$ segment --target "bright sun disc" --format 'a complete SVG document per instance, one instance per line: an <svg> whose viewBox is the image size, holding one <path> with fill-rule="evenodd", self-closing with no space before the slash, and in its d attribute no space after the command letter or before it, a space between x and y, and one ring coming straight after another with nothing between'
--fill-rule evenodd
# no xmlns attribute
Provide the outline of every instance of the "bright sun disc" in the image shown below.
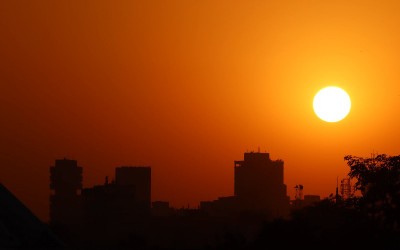
<svg viewBox="0 0 400 250"><path fill-rule="evenodd" d="M341 120L347 116L350 111L351 107L351 101L349 96L342 88L337 87L329 86L331 87L326 87L320 90L315 96L313 102L313 107L314 111L319 118L327 122L337 122Z"/></svg>

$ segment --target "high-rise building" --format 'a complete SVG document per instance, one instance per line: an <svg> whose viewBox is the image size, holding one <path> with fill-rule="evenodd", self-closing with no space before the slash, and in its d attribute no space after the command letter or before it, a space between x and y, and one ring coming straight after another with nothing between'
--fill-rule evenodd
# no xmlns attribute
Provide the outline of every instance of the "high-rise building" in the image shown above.
<svg viewBox="0 0 400 250"><path fill-rule="evenodd" d="M242 210L265 212L272 217L285 216L289 213L289 198L287 195L287 189L284 183L284 162L281 160L271 160L269 154L270 153L253 152L244 153L244 160L234 162L234 193Z"/></svg>
<svg viewBox="0 0 400 250"><path fill-rule="evenodd" d="M51 191L50 200L50 222L53 224L58 224L67 225L77 223L81 212L81 201L80 196L82 188L82 167L79 167L76 160L63 159L55 161L55 165L50 167L50 187Z"/></svg>
<svg viewBox="0 0 400 250"><path fill-rule="evenodd" d="M102 230L109 230L106 228L114 228L111 230L115 230L115 225L122 226L123 224L132 223L135 219L144 213L140 210L138 211L134 198L135 190L134 186L117 186L115 182L107 183L107 182L103 185L97 185L90 188L86 188L82 190L84 221L90 225Z"/></svg>
<svg viewBox="0 0 400 250"><path fill-rule="evenodd" d="M135 191L134 194L134 199L137 206L150 213L151 205L151 168L148 166L125 166L121 167L117 167L115 171L115 182L117 186L133 186Z"/></svg>

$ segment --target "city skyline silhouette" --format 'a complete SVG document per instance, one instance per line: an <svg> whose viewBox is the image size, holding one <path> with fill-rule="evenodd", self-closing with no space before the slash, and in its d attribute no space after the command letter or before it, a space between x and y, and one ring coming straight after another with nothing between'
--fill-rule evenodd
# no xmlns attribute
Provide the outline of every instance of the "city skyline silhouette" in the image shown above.
<svg viewBox="0 0 400 250"><path fill-rule="evenodd" d="M91 0L86 4L74 1L69 3L44 0L39 3L21 3L5 0L1 6L0 25L1 31L0 52L1 56L0 111L2 118L0 133L1 181L43 220L48 220L48 177L45 171L54 159L79 159L87 175L82 186L87 187L103 182L104 176L112 176L115 166L130 165L151 165L155 171L153 193L157 200L169 200L173 206L196 206L202 201L233 194L233 172L230 159L239 159L244 151L273 151L276 158L285 159L285 178L291 200L295 195L295 184L303 184L307 192L325 197L330 195L338 177L342 180L348 170L341 157L348 154L367 156L374 151L397 155L400 144L395 138L400 137L396 124L400 122L396 109L399 105L399 81L396 69L398 35L393 29L400 21L396 11L399 7L397 2L343 1L317 3L283 2L275 0L253 3L233 3L226 1L197 3L180 0L168 4L157 1L122 1L118 4ZM352 106L349 116L337 123L328 123L318 119L313 110L313 96L322 88L331 85L342 87L350 95ZM202 179L209 180L205 188Z"/></svg>
<svg viewBox="0 0 400 250"><path fill-rule="evenodd" d="M55 165L50 167L50 223L76 223L84 214L83 210L90 206L91 213L95 213L97 209L107 204L107 194L116 199L124 197L120 202L127 203L133 202L129 210L141 216L150 215L153 201L161 206L168 204L166 209L176 209L180 207L169 207L169 200L153 200L151 193L151 166L124 166L116 167L114 177L105 176L103 184L97 184L92 187L83 188L83 167L78 166L77 160L64 158L55 160ZM244 152L244 160L234 160L234 192L231 196L223 197L218 197L212 201L200 201L196 208L207 211L210 215L215 214L224 216L243 211L261 212L266 214L271 219L289 216L289 205L296 205L292 202L311 199L319 201L321 196L313 194L307 194L303 197L303 185L301 185L301 196L297 195L298 191L296 185L296 195L291 201L287 191L287 187L284 182L284 161L280 159L276 160L271 160L268 152ZM349 180L348 185L351 185Z"/></svg>
<svg viewBox="0 0 400 250"><path fill-rule="evenodd" d="M349 226L336 234L339 242L348 239L348 229L391 242L394 226L382 219L383 229L367 216L382 213L398 221L389 204L395 199L396 182L375 183L383 192L365 188L364 182L372 182L368 170L366 176L348 161L369 165L365 158L397 166L393 156L399 155L400 93L398 66L400 35L397 31L400 24L400 1L344 0L326 1L304 0L283 1L277 0L254 1L120 0L20 1L2 0L0 7L0 183L31 212L30 219L37 218L67 242L89 247L96 235L117 234L104 225L116 222L131 224L138 219L137 226L122 229L127 237L111 240L110 247L118 240L121 246L149 247L142 244L151 242L166 246L181 241L181 247L212 241L214 248L271 248L267 241L283 243L282 234L301 241L308 236L320 243L329 238L329 230ZM82 233L93 230L93 234L80 241L78 232L62 226L63 222L77 225L85 220L86 226L78 227ZM74 176L73 182L58 185L59 175ZM130 167L151 167L139 174ZM299 225L305 228L302 235L294 233ZM272 168L256 167L256 162ZM389 198L380 199L385 191ZM376 208L374 202L386 205ZM65 167L72 171L60 171ZM171 224L175 230L167 230Z"/></svg>
<svg viewBox="0 0 400 250"><path fill-rule="evenodd" d="M114 177L105 176L103 184L85 188L81 185L84 181L84 168L75 160L65 158L56 160L49 170L51 194L49 198L50 206L50 217L49 226L61 240L58 247L64 246L72 248L93 247L113 248L127 240L130 247L138 244L144 249L155 247L167 248L184 247L194 248L203 247L207 244L220 244L212 239L220 234L218 230L232 230L248 234L250 238L255 237L265 221L270 222L277 219L288 219L291 212L307 206L311 206L320 200L319 196L314 195L318 199L308 203L303 197L296 197L296 201L291 203L290 198L287 194L283 176L284 168L284 160L272 160L269 153L264 153L259 152L245 152L242 160L235 160L233 166L235 172L234 181L234 195L227 197L220 197L216 200L210 201L201 201L197 208L184 207L180 208L171 207L168 201L159 201L151 199L151 166L124 166L116 167ZM195 229L204 234L204 230L209 231L204 237L189 234L185 235L189 240L181 244L163 240L162 234L167 234L176 241L183 233L181 226ZM244 217L252 218L250 222L231 222ZM174 228L173 233L162 231L164 227ZM32 246L26 242L23 246ZM198 224L200 219L205 224ZM210 230L213 226L217 231ZM241 229L245 224L247 229ZM92 242L96 238L97 243ZM102 239L98 239L100 234Z"/></svg>
<svg viewBox="0 0 400 250"><path fill-rule="evenodd" d="M387 250L400 245L397 224L400 220L397 209L400 172L400 156L375 155L367 158L348 155L343 158L350 168L348 178L342 179L339 193L339 182L336 187L336 194L321 200L319 196L304 194L302 184L296 185L296 198L290 201L283 178L284 164L283 159L271 160L269 153L255 152L245 152L242 160L234 160L235 178L234 196L222 197L212 201L202 201L197 208L184 207L180 208L169 207L169 201L152 201L151 196L151 166L123 166L115 168L115 177L111 179L106 175L103 185L96 185L90 188L82 188L83 170L76 160L66 159L56 159L54 165L49 168L50 180L50 221L48 225L41 221L1 184L0 189L0 198L2 205L0 212L0 246L7 248L21 248L44 247L51 249L229 249L263 249L267 246L301 246L313 249L319 244L328 244L327 240L333 235L337 238L334 243L325 246L333 249L341 246L345 249L352 249L356 247L382 247ZM355 238L368 235L368 239L358 242ZM284 240L285 237L294 237L297 242ZM357 190L361 190L362 195L358 196L353 193ZM356 183L352 185L351 178L356 178Z"/></svg>

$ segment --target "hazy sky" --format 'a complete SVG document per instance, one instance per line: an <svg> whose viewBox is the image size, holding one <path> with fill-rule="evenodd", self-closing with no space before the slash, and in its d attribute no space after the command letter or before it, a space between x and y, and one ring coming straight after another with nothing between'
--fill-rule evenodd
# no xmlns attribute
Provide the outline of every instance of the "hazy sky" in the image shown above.
<svg viewBox="0 0 400 250"><path fill-rule="evenodd" d="M348 154L367 156L374 152L398 155L400 146L400 14L400 1L267 1L164 1L81 1L26 1L2 0L0 6L0 180L39 216L46 220L48 216L49 170L55 159L66 157L76 159L84 169L84 187L103 183L105 175L114 177L114 168L121 165L152 165L152 200L169 200L173 206L196 206L200 200L209 200L233 194L233 160L241 160L246 150L268 151L273 159L283 159L285 163L285 182L288 186L288 194L293 198L295 184L304 184L304 194L319 194L323 197L335 192L336 177L344 178L348 169L342 158ZM352 109L348 117L338 123L326 123L316 117L312 109L312 97L321 88L332 84L344 88L352 98Z"/></svg>

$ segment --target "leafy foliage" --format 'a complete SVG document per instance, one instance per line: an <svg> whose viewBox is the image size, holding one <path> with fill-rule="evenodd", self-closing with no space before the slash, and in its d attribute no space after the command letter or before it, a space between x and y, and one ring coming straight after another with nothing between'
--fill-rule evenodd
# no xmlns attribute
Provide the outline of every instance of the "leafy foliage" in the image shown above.
<svg viewBox="0 0 400 250"><path fill-rule="evenodd" d="M349 175L351 178L355 178L357 181L355 185L356 190L360 190L362 194L362 198L360 200L360 209L365 212L371 217L380 222L381 226L387 229L398 231L400 224L400 156L389 156L382 154L375 157L367 158L358 157L349 155L344 158L350 168Z"/></svg>

